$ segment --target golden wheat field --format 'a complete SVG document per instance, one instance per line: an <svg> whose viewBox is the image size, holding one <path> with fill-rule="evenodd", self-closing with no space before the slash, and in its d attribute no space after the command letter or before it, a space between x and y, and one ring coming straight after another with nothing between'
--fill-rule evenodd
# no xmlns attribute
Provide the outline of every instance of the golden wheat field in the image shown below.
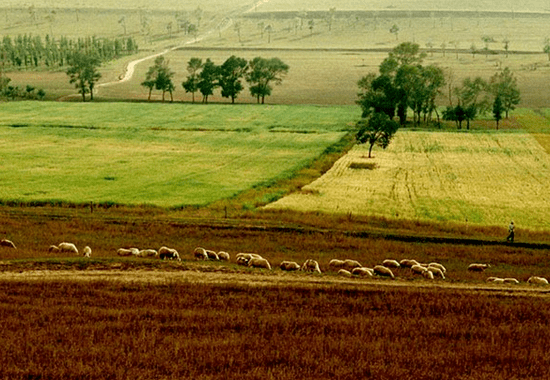
<svg viewBox="0 0 550 380"><path fill-rule="evenodd" d="M517 132L495 133L426 132L400 131L386 150L374 150L374 158L368 159L368 145L356 146L323 176L309 185L303 187L302 191L283 198L267 207L274 209L288 208L303 211L317 211L375 215L396 218L423 220L427 219L463 223L490 225L503 225L513 219L518 226L549 229L547 206L550 200L547 190L550 186L550 157L532 135Z"/></svg>

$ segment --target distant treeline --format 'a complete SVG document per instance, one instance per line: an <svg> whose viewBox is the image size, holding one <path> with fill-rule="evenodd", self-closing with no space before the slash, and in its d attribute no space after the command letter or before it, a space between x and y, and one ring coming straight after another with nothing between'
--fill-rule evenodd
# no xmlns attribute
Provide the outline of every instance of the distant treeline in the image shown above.
<svg viewBox="0 0 550 380"><path fill-rule="evenodd" d="M398 18L447 18L451 17L456 18L517 18L550 17L550 14L546 12L524 12L502 11L448 10L407 10L391 9L369 10L338 10L334 8L334 16L340 18L358 17L359 18L387 18L391 19ZM324 19L330 11L328 8L326 11L289 11L267 12L252 12L245 15L244 18L259 19L268 19L272 18L287 19L299 18L312 19Z"/></svg>
<svg viewBox="0 0 550 380"><path fill-rule="evenodd" d="M67 60L76 52L83 52L87 55L93 55L98 57L102 63L127 55L135 54L138 50L138 45L132 37L122 38L98 38L94 37L79 38L75 40L64 37L57 39L46 35L44 39L40 36L34 36L24 34L13 38L5 35L0 43L0 64L3 64L4 70L15 69L31 69L41 67L45 67L53 69L63 67L67 64Z"/></svg>

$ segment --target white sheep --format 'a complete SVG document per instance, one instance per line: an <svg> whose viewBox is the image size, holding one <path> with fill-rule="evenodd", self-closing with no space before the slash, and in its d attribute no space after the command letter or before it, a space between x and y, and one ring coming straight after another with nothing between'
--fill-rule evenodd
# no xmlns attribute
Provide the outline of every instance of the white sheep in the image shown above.
<svg viewBox="0 0 550 380"><path fill-rule="evenodd" d="M488 277L486 280L486 282L489 282L497 284L502 284L506 281L505 280L504 278L494 277Z"/></svg>
<svg viewBox="0 0 550 380"><path fill-rule="evenodd" d="M49 249L48 247L48 252L53 253L58 253L60 251L58 246L54 245L50 245Z"/></svg>
<svg viewBox="0 0 550 380"><path fill-rule="evenodd" d="M338 271L338 275L350 278L352 277L352 273L349 271L345 269L339 269Z"/></svg>
<svg viewBox="0 0 550 380"><path fill-rule="evenodd" d="M504 278L504 283L517 284L519 284L519 280L518 280L515 278Z"/></svg>
<svg viewBox="0 0 550 380"><path fill-rule="evenodd" d="M158 256L158 251L153 249L144 249L139 251L138 257L146 258L147 257L154 257Z"/></svg>
<svg viewBox="0 0 550 380"><path fill-rule="evenodd" d="M162 260L166 259L182 261L176 249L171 248L164 246L158 249L159 258Z"/></svg>
<svg viewBox="0 0 550 380"><path fill-rule="evenodd" d="M375 265L373 269L375 274L382 276L391 277L393 280L395 277L391 269L381 265Z"/></svg>
<svg viewBox="0 0 550 380"><path fill-rule="evenodd" d="M83 257L89 258L91 257L92 251L90 247L89 246L85 246L83 250Z"/></svg>
<svg viewBox="0 0 550 380"><path fill-rule="evenodd" d="M436 262L432 262L428 264L428 268L430 267L434 267L439 269L444 273L448 272L447 271L445 267L441 264Z"/></svg>
<svg viewBox="0 0 550 380"><path fill-rule="evenodd" d="M16 249L16 248L15 244L11 241L7 239L4 239L0 240L0 246Z"/></svg>
<svg viewBox="0 0 550 380"><path fill-rule="evenodd" d="M213 260L218 261L220 260L216 252L211 250L205 250L207 254L209 260Z"/></svg>
<svg viewBox="0 0 550 380"><path fill-rule="evenodd" d="M358 261L349 259L345 259L347 260L344 260L344 268L348 270L349 271L353 270L353 269L358 267L362 267L362 266Z"/></svg>
<svg viewBox="0 0 550 380"><path fill-rule="evenodd" d="M422 273L422 276L427 279L432 280L434 279L434 273L428 270L427 270Z"/></svg>
<svg viewBox="0 0 550 380"><path fill-rule="evenodd" d="M539 285L548 285L549 283L547 279L543 277L536 276L532 276L526 281L529 283Z"/></svg>
<svg viewBox="0 0 550 380"><path fill-rule="evenodd" d="M196 247L198 248L195 248L194 253L193 253L196 260L208 260L208 255L205 249L200 247Z"/></svg>
<svg viewBox="0 0 550 380"><path fill-rule="evenodd" d="M417 265L414 265L410 268L411 270L414 274L418 274L422 275L424 273L428 270L427 268L419 264L415 264Z"/></svg>
<svg viewBox="0 0 550 380"><path fill-rule="evenodd" d="M427 271L432 272L434 276L438 276L445 280L445 276L443 270L440 269L440 268L433 266L428 266L427 269Z"/></svg>
<svg viewBox="0 0 550 380"><path fill-rule="evenodd" d="M224 251L221 251L217 253L218 257L220 261L230 261L230 255L229 253Z"/></svg>
<svg viewBox="0 0 550 380"><path fill-rule="evenodd" d="M420 265L419 262L413 259L403 259L399 262L400 266L410 268L415 265Z"/></svg>
<svg viewBox="0 0 550 380"><path fill-rule="evenodd" d="M357 267L359 268L355 268L350 272L354 275L361 276L365 276L372 277L374 274L374 270L370 268L364 267Z"/></svg>
<svg viewBox="0 0 550 380"><path fill-rule="evenodd" d="M236 255L236 259L238 259L241 257L247 260L247 261L253 258L263 258L261 255L253 253L239 253Z"/></svg>
<svg viewBox="0 0 550 380"><path fill-rule="evenodd" d="M270 264L266 259L262 258L251 258L248 262L248 267L258 268L262 268L270 270L272 269Z"/></svg>
<svg viewBox="0 0 550 380"><path fill-rule="evenodd" d="M485 264L473 263L468 266L468 271L471 271L482 272L486 269L490 267L490 264Z"/></svg>
<svg viewBox="0 0 550 380"><path fill-rule="evenodd" d="M312 259L307 259L302 266L300 270L303 271L310 272L314 272L321 273L321 271L319 265L317 261Z"/></svg>
<svg viewBox="0 0 550 380"><path fill-rule="evenodd" d="M336 259L331 259L328 265L330 270L336 270L344 268L346 264L344 260Z"/></svg>
<svg viewBox="0 0 550 380"><path fill-rule="evenodd" d="M60 252L65 253L73 253L77 255L79 254L77 247L72 243L63 242L58 245L58 247Z"/></svg>
<svg viewBox="0 0 550 380"><path fill-rule="evenodd" d="M242 256L238 257L237 256L236 261L237 265L246 266L248 266L248 263L250 259L248 259Z"/></svg>
<svg viewBox="0 0 550 380"><path fill-rule="evenodd" d="M284 271L295 271L300 269L301 268L299 264L293 261L284 261L280 263L280 269Z"/></svg>
<svg viewBox="0 0 550 380"><path fill-rule="evenodd" d="M119 248L117 251L117 254L120 256L132 256L134 254L132 250L130 249L123 248Z"/></svg>
<svg viewBox="0 0 550 380"><path fill-rule="evenodd" d="M383 266L389 268L400 268L400 264L398 261L391 259L384 259L382 263Z"/></svg>

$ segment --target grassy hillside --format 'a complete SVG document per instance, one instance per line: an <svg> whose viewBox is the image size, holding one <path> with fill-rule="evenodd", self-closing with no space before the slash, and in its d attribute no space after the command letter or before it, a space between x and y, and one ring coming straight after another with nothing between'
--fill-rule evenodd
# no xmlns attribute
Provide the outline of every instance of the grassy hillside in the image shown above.
<svg viewBox="0 0 550 380"><path fill-rule="evenodd" d="M90 202L111 202L125 204L152 204L161 206L202 205L234 195L259 184L286 177L308 163L341 138L349 126L358 116L356 107L325 108L321 107L251 106L247 105L227 106L124 104L74 104L21 102L1 104L0 110L0 148L2 152L2 165L0 169L0 198L4 200L39 201L60 200L75 203Z"/></svg>
<svg viewBox="0 0 550 380"><path fill-rule="evenodd" d="M302 193L293 194L274 203L268 208L289 208L304 211L318 211L372 215L417 220L425 220L487 225L506 225L512 219L523 228L550 229L547 208L549 200L547 190L550 186L550 156L531 134L516 132L491 132L465 133L400 131L386 151L377 150L373 159L367 159L368 147L364 145L356 147L336 163L333 168L322 177L304 188Z"/></svg>

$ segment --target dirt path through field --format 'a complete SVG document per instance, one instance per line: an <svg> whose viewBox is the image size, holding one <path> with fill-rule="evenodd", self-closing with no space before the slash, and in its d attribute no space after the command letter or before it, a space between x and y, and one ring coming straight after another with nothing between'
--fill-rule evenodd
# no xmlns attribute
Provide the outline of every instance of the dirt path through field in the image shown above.
<svg viewBox="0 0 550 380"><path fill-rule="evenodd" d="M112 281L134 283L146 283L156 285L176 283L227 285L235 285L255 287L283 287L322 288L338 286L368 289L414 288L419 289L439 289L443 291L459 291L514 296L550 297L550 289L546 287L534 286L527 284L514 285L472 284L445 282L439 281L435 282L421 281L413 282L404 280L344 278L333 275L315 275L299 273L276 272L270 273L206 272L195 269L182 271L140 270L129 271L125 270L48 270L6 271L0 273L0 281L91 281Z"/></svg>
<svg viewBox="0 0 550 380"><path fill-rule="evenodd" d="M95 91L97 92L98 88L111 86L129 81L132 78L135 71L135 67L142 62L153 59L188 45L195 44L207 38L212 34L227 30L233 23L233 18L241 14L249 13L261 5L269 2L269 0L260 0L255 2L252 6L248 7L244 10L240 9L233 12L223 19L219 24L193 39L172 47L166 49L158 53L145 57L129 62L122 77L116 81L98 84Z"/></svg>

